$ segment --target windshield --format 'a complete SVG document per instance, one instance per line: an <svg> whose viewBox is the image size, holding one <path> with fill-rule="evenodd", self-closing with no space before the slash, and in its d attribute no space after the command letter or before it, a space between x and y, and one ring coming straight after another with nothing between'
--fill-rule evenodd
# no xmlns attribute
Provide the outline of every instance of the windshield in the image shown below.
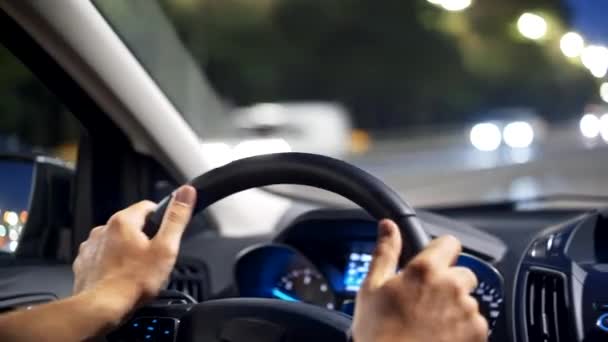
<svg viewBox="0 0 608 342"><path fill-rule="evenodd" d="M363 0L333 1L309 0L135 0L129 1L95 0L96 5L193 128L218 165L243 156L287 150L320 153L346 159L384 179L416 205L443 205L535 197L553 194L608 195L607 169L608 103L608 30L602 14L608 12L608 4L602 1L396 0L381 1Z"/></svg>

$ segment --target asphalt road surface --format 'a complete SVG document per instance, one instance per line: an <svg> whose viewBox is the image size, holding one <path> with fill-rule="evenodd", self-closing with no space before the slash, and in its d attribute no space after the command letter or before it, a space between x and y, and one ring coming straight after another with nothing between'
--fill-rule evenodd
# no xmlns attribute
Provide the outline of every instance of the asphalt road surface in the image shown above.
<svg viewBox="0 0 608 342"><path fill-rule="evenodd" d="M533 147L525 149L512 149L505 147L493 152L481 152L474 149L463 134L443 135L413 142L394 140L376 142L369 154L352 158L352 162L378 176L398 191L409 201L417 206L434 206L516 199L527 199L544 195L567 194L608 196L608 145L600 138L591 141L582 137L576 127L569 126L558 128L548 132L542 141L537 141Z"/></svg>

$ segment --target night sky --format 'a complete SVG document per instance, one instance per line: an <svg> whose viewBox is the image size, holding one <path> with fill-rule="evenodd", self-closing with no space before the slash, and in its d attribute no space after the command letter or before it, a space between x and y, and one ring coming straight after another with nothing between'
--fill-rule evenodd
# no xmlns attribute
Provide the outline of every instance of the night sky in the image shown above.
<svg viewBox="0 0 608 342"><path fill-rule="evenodd" d="M588 43L597 43L608 44L608 0L567 0L574 12L574 29L582 33Z"/></svg>

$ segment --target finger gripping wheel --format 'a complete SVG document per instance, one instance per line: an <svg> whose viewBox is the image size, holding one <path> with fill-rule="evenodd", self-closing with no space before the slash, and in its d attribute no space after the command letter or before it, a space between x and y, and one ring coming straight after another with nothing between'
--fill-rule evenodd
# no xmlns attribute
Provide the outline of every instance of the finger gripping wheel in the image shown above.
<svg viewBox="0 0 608 342"><path fill-rule="evenodd" d="M383 182L361 169L339 160L319 155L300 153L280 153L241 159L210 171L193 180L191 184L197 191L197 202L192 215L198 214L217 201L244 190L265 186L283 184L305 185L329 191L345 197L361 207L376 219L392 219L397 223L404 241L401 257L402 261L421 250L428 243L429 238L417 218L414 210ZM349 318L338 313L300 303L287 303L275 300L239 298L207 302L196 305L183 320L183 329L179 328L180 341L196 341L203 337L208 341L214 341L213 336L219 341L239 342L241 337L252 342L252 333L258 329L277 332L254 341L270 342L274 340L283 341L282 336L293 334L300 335L317 331L319 335L306 335L308 340L333 336L332 341L343 340L337 336L348 338ZM157 232L171 197L169 196L160 203L157 209L148 219L144 231L151 237Z"/></svg>

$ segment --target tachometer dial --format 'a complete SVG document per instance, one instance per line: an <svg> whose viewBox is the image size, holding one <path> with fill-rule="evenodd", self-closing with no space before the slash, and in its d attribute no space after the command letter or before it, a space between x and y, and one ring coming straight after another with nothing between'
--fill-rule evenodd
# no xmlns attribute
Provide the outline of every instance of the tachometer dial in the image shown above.
<svg viewBox="0 0 608 342"><path fill-rule="evenodd" d="M284 300L299 301L324 307L330 309L335 309L335 297L326 279L317 271L308 267L290 270L278 280L276 286L272 291L273 296Z"/></svg>

